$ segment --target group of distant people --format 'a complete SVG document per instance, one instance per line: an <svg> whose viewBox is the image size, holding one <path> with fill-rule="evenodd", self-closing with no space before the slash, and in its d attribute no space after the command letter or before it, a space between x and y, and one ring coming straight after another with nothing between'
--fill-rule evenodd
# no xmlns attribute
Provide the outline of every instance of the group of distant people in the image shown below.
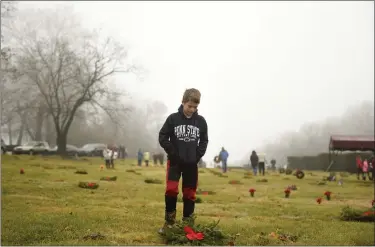
<svg viewBox="0 0 375 247"><path fill-rule="evenodd" d="M146 167L148 167L150 162L150 153L146 151L144 153L141 148L140 150L139 148L137 155L138 166L142 166L143 161L144 162ZM160 152L161 153L153 153L152 157L153 161L154 166L155 165L159 162L159 163L162 167L164 163L164 153Z"/></svg>
<svg viewBox="0 0 375 247"><path fill-rule="evenodd" d="M103 151L103 155L105 162L106 168L109 169L114 169L115 161L117 158L123 159L127 158L127 151L125 147L120 145L118 148L114 145L107 145L107 146ZM146 167L148 167L150 162L150 153L146 151L144 152L140 149L139 149L137 154L138 166L142 166L143 161L144 162ZM161 153L154 153L152 156L154 164L157 164L159 160L160 165L164 165L164 154L160 152Z"/></svg>
<svg viewBox="0 0 375 247"><path fill-rule="evenodd" d="M127 148L123 145L119 145L118 149L118 153L119 159L126 159L128 155Z"/></svg>
<svg viewBox="0 0 375 247"><path fill-rule="evenodd" d="M257 175L259 170L259 174L262 174L264 177L265 175L265 165L267 164L267 160L266 159L265 154L257 154L255 150L253 150L250 157L250 162L253 172L254 175ZM275 169L276 165L276 160L273 159L271 162L272 165Z"/></svg>
<svg viewBox="0 0 375 247"><path fill-rule="evenodd" d="M114 161L118 158L119 154L119 150L113 145L107 145L107 146L103 151L103 157L105 161L105 165L107 169L114 169Z"/></svg>
<svg viewBox="0 0 375 247"><path fill-rule="evenodd" d="M254 175L257 175L259 170L259 174L265 175L265 167L267 163L266 157L264 153L259 154L258 155L254 149L250 157L250 162L253 172ZM223 147L222 148L218 156L217 155L218 161L222 162L222 172L225 173L227 172L227 163L229 155L228 151ZM276 160L272 159L270 163L271 163L271 168L272 170L276 170Z"/></svg>
<svg viewBox="0 0 375 247"><path fill-rule="evenodd" d="M375 170L373 166L374 166L375 162L375 156L373 156L369 159L366 159L362 160L361 156L358 155L356 158L357 174L357 178L359 181L360 177L360 175L365 182L367 176L369 180L373 180L375 176L374 177Z"/></svg>
<svg viewBox="0 0 375 247"><path fill-rule="evenodd" d="M126 147L123 145L115 146L117 145L108 144L106 148L103 151L103 157L105 161L106 168L109 169L114 169L115 161L117 159L126 159L128 155Z"/></svg>

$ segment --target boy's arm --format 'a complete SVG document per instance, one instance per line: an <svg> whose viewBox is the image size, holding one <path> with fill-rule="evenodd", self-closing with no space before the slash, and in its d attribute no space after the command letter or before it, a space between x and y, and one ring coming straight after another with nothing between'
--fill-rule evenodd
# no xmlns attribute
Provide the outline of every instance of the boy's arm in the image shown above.
<svg viewBox="0 0 375 247"><path fill-rule="evenodd" d="M205 153L208 145L208 129L206 120L202 117L202 128L200 131L200 136L199 145L197 149L198 153L199 159L204 156Z"/></svg>
<svg viewBox="0 0 375 247"><path fill-rule="evenodd" d="M170 136L173 131L173 130L171 126L171 116L169 116L166 120L159 132L159 142L161 146L165 151L168 155L173 156L173 155L175 152L174 148L171 142L170 141Z"/></svg>

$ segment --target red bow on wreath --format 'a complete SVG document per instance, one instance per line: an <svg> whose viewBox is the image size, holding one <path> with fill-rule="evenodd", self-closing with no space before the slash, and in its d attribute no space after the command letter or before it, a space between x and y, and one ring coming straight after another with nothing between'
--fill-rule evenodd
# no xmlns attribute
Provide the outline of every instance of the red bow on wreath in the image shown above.
<svg viewBox="0 0 375 247"><path fill-rule="evenodd" d="M184 230L186 234L186 237L190 240L203 240L204 238L204 234L200 232L195 232L191 227L187 226L186 227L185 225Z"/></svg>
<svg viewBox="0 0 375 247"><path fill-rule="evenodd" d="M367 211L363 213L363 216L368 216L375 215L375 211Z"/></svg>

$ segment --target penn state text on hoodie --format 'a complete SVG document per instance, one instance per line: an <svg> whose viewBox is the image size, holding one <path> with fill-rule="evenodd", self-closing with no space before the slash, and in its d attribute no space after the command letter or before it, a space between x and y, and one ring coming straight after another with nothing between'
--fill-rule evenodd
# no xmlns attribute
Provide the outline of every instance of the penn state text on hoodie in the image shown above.
<svg viewBox="0 0 375 247"><path fill-rule="evenodd" d="M199 160L203 157L206 151L208 143L208 130L206 120L196 112L189 118L186 117L183 112L183 106L181 105L176 113L169 115L159 133L159 142L161 146L166 152L169 160L176 161L183 164L197 164Z"/></svg>

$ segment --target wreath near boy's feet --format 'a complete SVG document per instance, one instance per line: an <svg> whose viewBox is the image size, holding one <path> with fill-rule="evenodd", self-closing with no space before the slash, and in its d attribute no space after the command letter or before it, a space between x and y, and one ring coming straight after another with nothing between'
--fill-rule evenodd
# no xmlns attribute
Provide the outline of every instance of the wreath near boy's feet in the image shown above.
<svg viewBox="0 0 375 247"><path fill-rule="evenodd" d="M193 219L189 220L178 221L170 227L165 227L163 231L159 232L163 241L166 245L203 246L226 246L234 244L237 235L233 236L226 234L218 228L219 221L214 222L207 224L194 224L196 218L194 215Z"/></svg>

